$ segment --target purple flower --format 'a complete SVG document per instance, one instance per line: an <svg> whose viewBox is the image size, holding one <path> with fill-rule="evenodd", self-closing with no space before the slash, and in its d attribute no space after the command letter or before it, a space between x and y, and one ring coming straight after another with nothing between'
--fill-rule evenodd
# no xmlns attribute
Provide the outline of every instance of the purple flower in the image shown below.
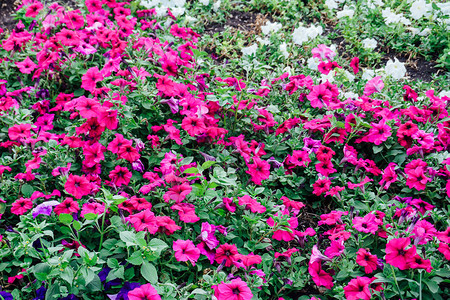
<svg viewBox="0 0 450 300"><path fill-rule="evenodd" d="M43 300L45 299L45 295L47 290L45 287L45 285L42 285L38 290L37 288L36 292L37 297L32 299L34 300Z"/></svg>
<svg viewBox="0 0 450 300"><path fill-rule="evenodd" d="M315 140L311 138L304 138L304 140L303 140L305 145L303 148L303 150L308 152L309 153L313 152L316 153L319 148L321 145L321 144L320 140Z"/></svg>
<svg viewBox="0 0 450 300"><path fill-rule="evenodd" d="M54 201L48 201L44 202L37 206L32 210L32 217L35 218L39 215L45 215L50 216L52 212L54 206L61 204L57 201L53 200Z"/></svg>
<svg viewBox="0 0 450 300"><path fill-rule="evenodd" d="M4 300L14 300L12 295L9 293L2 291L0 291L0 296L3 297Z"/></svg>
<svg viewBox="0 0 450 300"><path fill-rule="evenodd" d="M132 169L141 173L143 172L145 168L144 167L143 163L138 159L139 160L134 161L132 164Z"/></svg>
<svg viewBox="0 0 450 300"><path fill-rule="evenodd" d="M174 98L175 97L172 97L168 99L163 99L160 101L161 103L169 105L169 107L172 113L175 114L179 112L179 100Z"/></svg>
<svg viewBox="0 0 450 300"><path fill-rule="evenodd" d="M212 250L218 246L219 242L215 236L215 226L206 222L202 223L201 233L198 238L199 239L205 243L208 247L208 248Z"/></svg>

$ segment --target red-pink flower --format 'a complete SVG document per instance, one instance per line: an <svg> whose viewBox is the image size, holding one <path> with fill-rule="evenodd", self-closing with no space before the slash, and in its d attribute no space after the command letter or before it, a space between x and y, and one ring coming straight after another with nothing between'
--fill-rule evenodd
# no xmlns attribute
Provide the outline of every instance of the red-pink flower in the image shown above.
<svg viewBox="0 0 450 300"><path fill-rule="evenodd" d="M370 233L375 234L382 223L382 221L377 218L374 214L370 213L363 217L355 217L353 220L353 228L354 228L358 231L366 233Z"/></svg>
<svg viewBox="0 0 450 300"><path fill-rule="evenodd" d="M9 138L14 141L16 140L20 140L25 139L31 136L31 124L27 124L23 123L24 124L17 124L9 128L8 131Z"/></svg>
<svg viewBox="0 0 450 300"><path fill-rule="evenodd" d="M248 209L250 210L254 213L263 213L266 211L266 207L265 207L259 203L256 199L251 198L249 195L244 195L246 196L238 197L239 201L239 205L243 206L245 205L247 210Z"/></svg>
<svg viewBox="0 0 450 300"><path fill-rule="evenodd" d="M308 94L307 99L311 101L311 106L315 108L321 108L324 106L328 106L333 96L332 92L329 90L325 84L319 84L321 85L314 86L311 92Z"/></svg>
<svg viewBox="0 0 450 300"><path fill-rule="evenodd" d="M326 179L320 179L316 181L313 185L313 194L317 195L315 196L320 196L320 195L329 191L331 185L331 181L329 179L325 178Z"/></svg>
<svg viewBox="0 0 450 300"><path fill-rule="evenodd" d="M82 209L80 214L82 218L83 217L87 214L90 213L98 215L103 214L105 210L105 208L104 204L102 204L95 202L89 202L84 204L83 203Z"/></svg>
<svg viewBox="0 0 450 300"><path fill-rule="evenodd" d="M154 234L158 231L158 227L156 217L155 218L153 211L152 213L150 209L145 209L145 210L136 214L132 215L129 216L126 220L127 220L132 224L136 231L147 231L152 234Z"/></svg>
<svg viewBox="0 0 450 300"><path fill-rule="evenodd" d="M353 70L354 74L357 74L359 71L359 58L357 57L355 57L351 60L350 65L350 66Z"/></svg>
<svg viewBox="0 0 450 300"><path fill-rule="evenodd" d="M195 213L195 207L193 204L189 203L179 203L174 205L170 208L173 210L177 210L180 220L186 223L194 223L200 220L200 219Z"/></svg>
<svg viewBox="0 0 450 300"><path fill-rule="evenodd" d="M175 252L175 257L177 261L190 261L194 267L200 255L200 250L197 248L195 246L191 240L178 240L173 242L173 249Z"/></svg>
<svg viewBox="0 0 450 300"><path fill-rule="evenodd" d="M189 183L185 182L185 183L171 187L163 196L163 198L167 203L171 200L173 200L177 203L179 203L183 201L186 197L192 190L192 188L189 184Z"/></svg>
<svg viewBox="0 0 450 300"><path fill-rule="evenodd" d="M386 262L391 265L400 269L403 270L410 268L409 263L412 257L416 256L416 247L414 246L408 249L405 248L411 244L410 238L396 238L398 239L393 239L388 242L386 246Z"/></svg>
<svg viewBox="0 0 450 300"><path fill-rule="evenodd" d="M33 205L32 200L28 198L20 198L13 203L11 208L11 212L16 215L22 215L34 206Z"/></svg>
<svg viewBox="0 0 450 300"><path fill-rule="evenodd" d="M96 83L103 80L104 79L98 68L99 67L91 67L82 77L82 83L81 87L91 92L96 88Z"/></svg>
<svg viewBox="0 0 450 300"><path fill-rule="evenodd" d="M212 287L215 291L214 296L219 300L248 300L252 299L253 295L250 289L245 282L238 278L233 280L229 283L222 283L217 286Z"/></svg>
<svg viewBox="0 0 450 300"><path fill-rule="evenodd" d="M21 62L16 62L16 66L19 67L20 72L24 74L29 74L34 70L36 69L37 65L27 56L25 60Z"/></svg>
<svg viewBox="0 0 450 300"><path fill-rule="evenodd" d="M234 264L235 261L239 258L238 253L239 255L236 245L233 244L231 245L227 243L222 245L216 250L216 255L215 259L217 263L221 264L224 260L225 262L225 267L229 267Z"/></svg>
<svg viewBox="0 0 450 300"><path fill-rule="evenodd" d="M132 174L126 167L116 166L115 169L110 172L109 176L112 182L118 187L122 185L128 185L132 176Z"/></svg>
<svg viewBox="0 0 450 300"><path fill-rule="evenodd" d="M357 252L357 254L356 263L361 266L365 268L365 273L368 274L376 270L378 266L377 263L377 257L376 255L372 255L370 252L363 248L360 248Z"/></svg>
<svg viewBox="0 0 450 300"><path fill-rule="evenodd" d="M56 206L55 206L54 210L55 214L60 215L61 213L70 214L75 213L79 211L79 205L77 201L75 201L70 197L68 197L61 203Z"/></svg>
<svg viewBox="0 0 450 300"><path fill-rule="evenodd" d="M372 127L369 131L367 138L368 141L374 143L375 145L379 145L383 142L387 140L387 138L391 136L392 135L391 128L391 127L385 124L385 120L384 119L377 123L371 123Z"/></svg>
<svg viewBox="0 0 450 300"><path fill-rule="evenodd" d="M27 9L25 15L27 17L31 18L35 18L43 8L43 4L42 3L37 1L37 2L32 3Z"/></svg>
<svg viewBox="0 0 450 300"><path fill-rule="evenodd" d="M247 164L248 169L250 169L245 172L251 175L251 179L255 184L260 185L261 185L262 180L268 179L270 175L270 164L267 162L255 156L254 158L253 156L253 164Z"/></svg>
<svg viewBox="0 0 450 300"><path fill-rule="evenodd" d="M314 282L317 286L323 286L328 289L331 289L333 286L333 279L331 275L327 272L322 269L322 265L320 261L318 262L313 262L309 264L308 270L310 275L311 275Z"/></svg>
<svg viewBox="0 0 450 300"><path fill-rule="evenodd" d="M358 300L360 299L367 300L371 299L371 295L369 287L372 281L370 278L366 277L359 277L359 276L356 278L351 280L348 285L344 288L344 292L347 300Z"/></svg>
<svg viewBox="0 0 450 300"><path fill-rule="evenodd" d="M129 300L161 300L161 298L155 288L149 283L144 285L143 285L128 292L127 296Z"/></svg>
<svg viewBox="0 0 450 300"><path fill-rule="evenodd" d="M68 193L72 195L77 199L81 199L84 195L88 195L91 191L92 186L90 182L83 176L74 175L70 174L65 184L65 189Z"/></svg>

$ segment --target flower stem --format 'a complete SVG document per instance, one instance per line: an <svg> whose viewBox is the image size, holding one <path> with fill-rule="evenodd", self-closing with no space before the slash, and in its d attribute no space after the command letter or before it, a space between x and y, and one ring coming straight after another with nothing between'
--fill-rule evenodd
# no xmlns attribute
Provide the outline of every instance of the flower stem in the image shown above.
<svg viewBox="0 0 450 300"><path fill-rule="evenodd" d="M390 265L392 272L395 283L399 293L400 299L403 300L402 294L398 284L398 282L395 275L395 272L392 265Z"/></svg>

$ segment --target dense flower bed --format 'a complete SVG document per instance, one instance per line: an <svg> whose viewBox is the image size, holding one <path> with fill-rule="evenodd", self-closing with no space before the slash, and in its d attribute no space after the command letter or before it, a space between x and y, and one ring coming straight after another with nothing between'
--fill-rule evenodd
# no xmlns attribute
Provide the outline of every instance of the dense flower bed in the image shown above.
<svg viewBox="0 0 450 300"><path fill-rule="evenodd" d="M169 8L143 9L133 2L87 0L82 8L70 11L57 4L26 1L18 11L19 23L11 34L3 36L1 45L0 82L0 298L9 299L317 299L322 298L351 299L444 299L449 292L450 229L449 218L450 178L450 123L447 90L417 89L414 83L400 83L406 72L399 63L392 60L382 73L362 76L358 57L346 62L330 47L315 41L321 26L295 27L292 40L303 51L308 67L297 64L283 70L258 63L261 48L248 46L239 61L244 68L233 73L228 68L216 65L199 47L200 35L186 24L179 5L174 12ZM275 61L289 58L287 44L278 43ZM266 33L278 31L280 26L274 23L265 28Z"/></svg>

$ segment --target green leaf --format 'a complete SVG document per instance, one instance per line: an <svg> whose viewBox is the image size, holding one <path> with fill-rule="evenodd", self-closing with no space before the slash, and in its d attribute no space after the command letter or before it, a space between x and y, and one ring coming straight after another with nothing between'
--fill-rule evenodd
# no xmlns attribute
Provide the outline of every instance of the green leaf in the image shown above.
<svg viewBox="0 0 450 300"><path fill-rule="evenodd" d="M168 245L163 241L159 239L155 238L151 240L148 245L152 251L154 251L158 252L159 255L164 249L168 248Z"/></svg>
<svg viewBox="0 0 450 300"><path fill-rule="evenodd" d="M84 215L84 218L87 220L96 220L98 215L93 213L88 213Z"/></svg>
<svg viewBox="0 0 450 300"><path fill-rule="evenodd" d="M157 271L155 267L152 263L145 261L144 261L141 267L141 275L149 282L153 284L156 284L158 280L158 276Z"/></svg>
<svg viewBox="0 0 450 300"><path fill-rule="evenodd" d="M428 287L430 291L434 294L438 292L439 290L439 286L436 282L432 281L425 281L425 283Z"/></svg>
<svg viewBox="0 0 450 300"><path fill-rule="evenodd" d="M23 195L27 198L31 197L32 193L33 195L34 190L32 186L28 184L24 184L21 188L21 191Z"/></svg>
<svg viewBox="0 0 450 300"><path fill-rule="evenodd" d="M141 251L135 251L131 256L131 257L127 259L128 262L134 265L141 265L143 262L143 260Z"/></svg>
<svg viewBox="0 0 450 300"><path fill-rule="evenodd" d="M136 234L130 231L124 231L120 232L120 239L127 244L127 246L133 245L137 245L136 240Z"/></svg>
<svg viewBox="0 0 450 300"><path fill-rule="evenodd" d="M73 281L74 275L74 273L71 267L67 266L64 271L60 274L60 277L66 281L67 281L71 286Z"/></svg>
<svg viewBox="0 0 450 300"><path fill-rule="evenodd" d="M198 173L198 169L194 167L190 167L192 168L189 168L183 171L185 172L182 173L191 174L196 174Z"/></svg>
<svg viewBox="0 0 450 300"><path fill-rule="evenodd" d="M73 217L69 214L61 213L59 216L59 221L63 223L64 224L68 225L69 224L73 221Z"/></svg>
<svg viewBox="0 0 450 300"><path fill-rule="evenodd" d="M83 95L85 91L84 89L78 89L74 91L74 95L75 97L79 97Z"/></svg>
<svg viewBox="0 0 450 300"><path fill-rule="evenodd" d="M72 225L75 230L79 231L81 228L81 224L80 222L75 220Z"/></svg>
<svg viewBox="0 0 450 300"><path fill-rule="evenodd" d="M202 169L206 170L207 169L214 165L216 162L214 161L205 161L202 165Z"/></svg>

